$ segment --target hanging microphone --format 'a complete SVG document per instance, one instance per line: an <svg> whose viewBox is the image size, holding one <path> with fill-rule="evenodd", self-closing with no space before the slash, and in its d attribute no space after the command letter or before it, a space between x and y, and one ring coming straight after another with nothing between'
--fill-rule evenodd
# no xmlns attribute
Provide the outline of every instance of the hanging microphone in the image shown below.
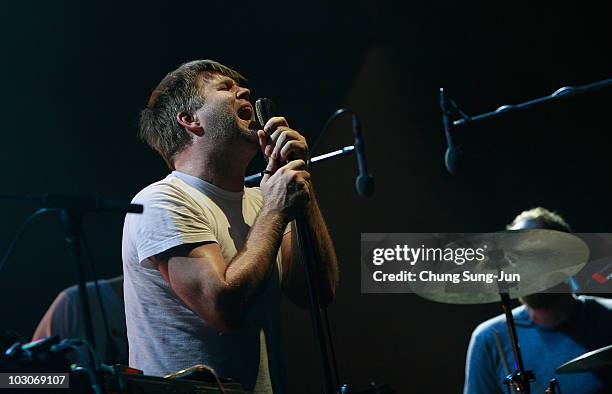
<svg viewBox="0 0 612 394"><path fill-rule="evenodd" d="M367 197L373 194L375 187L374 179L372 175L368 174L367 170L365 154L363 141L361 135L361 129L358 117L353 112L352 117L352 124L354 132L354 143L356 156L357 158L359 173L355 183L358 194L363 197Z"/></svg>
<svg viewBox="0 0 612 394"><path fill-rule="evenodd" d="M363 197L367 197L373 194L375 187L374 179L372 175L368 174L367 169L364 145L361 134L361 126L358 118L353 112L352 117L352 125L354 133L354 148L358 164L359 174L356 179L355 183L358 194ZM275 107L273 101L267 98L259 98L255 104L255 109L256 117L262 128L266 124L269 119L275 115Z"/></svg>
<svg viewBox="0 0 612 394"><path fill-rule="evenodd" d="M458 158L459 153L453 142L451 134L451 128L448 117L447 102L446 96L443 88L440 88L440 107L442 114L443 125L447 143L447 148L445 154L445 166L447 170L451 175L455 175L457 170Z"/></svg>

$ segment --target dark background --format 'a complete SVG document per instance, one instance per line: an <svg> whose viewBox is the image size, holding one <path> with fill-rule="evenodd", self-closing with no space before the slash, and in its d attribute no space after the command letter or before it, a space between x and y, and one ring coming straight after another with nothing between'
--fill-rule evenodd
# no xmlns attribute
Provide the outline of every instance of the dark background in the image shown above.
<svg viewBox="0 0 612 394"><path fill-rule="evenodd" d="M551 93L561 86L585 84L610 77L611 66L609 21L604 10L582 1L549 4L487 1L414 3L383 1L328 2L237 3L231 6L202 2L40 2L4 4L0 13L1 136L0 159L4 173L1 192L37 194L55 192L129 200L142 187L166 175L162 160L136 138L138 113L153 88L167 72L190 59L211 58L238 69L250 79L254 97L272 97L293 126L313 141L330 113L345 105L355 110L362 119L370 170L376 176L377 192L373 198L361 199L354 192L355 161L349 157L312 168L319 197L341 261L341 284L335 304L329 309L342 380L363 388L371 376L407 393L460 392L463 382L464 357L471 332L479 322L500 312L497 305L458 306L435 304L410 294L369 295L359 292L359 245L361 232L482 232L499 230L520 211L540 205L561 213L578 232L607 232L611 229L608 205L612 192L608 177L610 89L456 132L467 159L458 177L450 177L443 168L444 141L437 98L438 88L445 87L466 113L475 114ZM75 282L75 270L67 254L56 217L41 217L27 230L0 276L0 325L31 335L37 322L59 290ZM285 314L287 364L291 393L317 393L320 380L317 353L307 314L287 304ZM122 216L99 215L86 217L85 231L95 252L100 277L119 275ZM4 251L17 227L35 207L1 200L0 247ZM348 118L336 122L320 146L319 154L352 143Z"/></svg>

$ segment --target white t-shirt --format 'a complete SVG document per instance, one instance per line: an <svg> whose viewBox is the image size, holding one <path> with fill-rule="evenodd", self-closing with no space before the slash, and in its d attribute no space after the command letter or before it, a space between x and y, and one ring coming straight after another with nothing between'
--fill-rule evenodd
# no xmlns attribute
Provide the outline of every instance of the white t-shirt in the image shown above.
<svg viewBox="0 0 612 394"><path fill-rule="evenodd" d="M124 276L124 290L130 366L143 370L145 374L163 376L197 364L204 364L213 368L219 376L232 378L242 384L245 389L257 392L283 392L283 376L280 346L279 306L281 294L280 285L280 252L277 256L277 264L263 292L256 299L239 329L220 334L187 307L172 291L157 269L153 268L150 258L178 245L213 241L218 243L225 261L229 262L241 247L262 206L262 197L259 188L245 188L243 192L228 192L198 178L175 171L164 179L149 186L136 195L132 202L145 205L143 215L127 214L124 225L122 249Z"/></svg>

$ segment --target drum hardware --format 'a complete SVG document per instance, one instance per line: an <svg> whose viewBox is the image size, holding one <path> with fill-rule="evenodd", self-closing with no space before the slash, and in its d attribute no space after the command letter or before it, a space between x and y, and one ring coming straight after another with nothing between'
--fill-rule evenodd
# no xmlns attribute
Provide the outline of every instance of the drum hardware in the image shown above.
<svg viewBox="0 0 612 394"><path fill-rule="evenodd" d="M511 105L503 105L493 111L473 116L468 115L460 109L456 103L448 96L443 88L439 88L439 99L442 116L443 129L447 143L447 149L445 153L445 165L447 170L451 175L455 175L460 163L461 150L453 144L452 135L454 128L479 122L484 120L507 115L514 112L520 111L547 103L559 101L576 95L594 92L598 90L612 86L612 78L592 83L575 87L567 86L558 89L550 95L530 100L522 103ZM449 118L454 114L458 115L459 119L455 120Z"/></svg>
<svg viewBox="0 0 612 394"><path fill-rule="evenodd" d="M514 360L514 372L508 375L504 381L509 392L530 393L530 382L536 378L533 372L524 368L510 302L520 297L544 291L559 284L582 269L589 259L589 249L585 242L574 235L553 230L532 229L530 230L516 230L470 236L451 243L445 246L453 249L473 245L489 245L488 257L470 267L475 272L500 275L502 271L520 274L520 286L513 282L499 281L493 285L497 287L497 295L490 289L486 292L482 292L482 283L478 282L463 284L459 291L448 284L441 286L437 283L428 282L424 285L411 286L418 296L437 302L452 304L476 304L500 301L504 313ZM444 265L439 264L438 269L445 273L452 273L465 270L465 266ZM546 393L554 393L559 383L551 380Z"/></svg>
<svg viewBox="0 0 612 394"><path fill-rule="evenodd" d="M510 230L492 233L474 234L444 245L444 248L470 248L476 245L488 245L485 259L462 265L448 264L436 264L433 268L437 274L458 274L468 269L475 274L494 275L499 276L501 270L510 275L518 274L521 279L518 284L507 281L487 283L479 282L462 282L458 284L443 282L410 282L411 289L420 296L432 301L451 304L480 304L500 301L498 283L503 283L505 287L504 291L513 299L545 291L563 282L580 271L586 265L590 254L588 245L580 238L571 234L553 230L538 229ZM416 264L411 270L418 275L422 271L432 269L427 266Z"/></svg>
<svg viewBox="0 0 612 394"><path fill-rule="evenodd" d="M556 373L562 374L581 373L590 371L606 367L612 366L612 345L611 345L592 351L588 352L565 363L556 369Z"/></svg>

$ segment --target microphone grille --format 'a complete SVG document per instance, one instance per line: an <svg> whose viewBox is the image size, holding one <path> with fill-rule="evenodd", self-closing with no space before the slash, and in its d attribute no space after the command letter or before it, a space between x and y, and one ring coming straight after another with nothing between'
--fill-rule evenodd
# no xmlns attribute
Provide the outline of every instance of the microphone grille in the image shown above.
<svg viewBox="0 0 612 394"><path fill-rule="evenodd" d="M256 116L261 128L265 125L270 118L274 116L275 112L275 107L273 101L267 98L259 98L255 103L255 108Z"/></svg>

